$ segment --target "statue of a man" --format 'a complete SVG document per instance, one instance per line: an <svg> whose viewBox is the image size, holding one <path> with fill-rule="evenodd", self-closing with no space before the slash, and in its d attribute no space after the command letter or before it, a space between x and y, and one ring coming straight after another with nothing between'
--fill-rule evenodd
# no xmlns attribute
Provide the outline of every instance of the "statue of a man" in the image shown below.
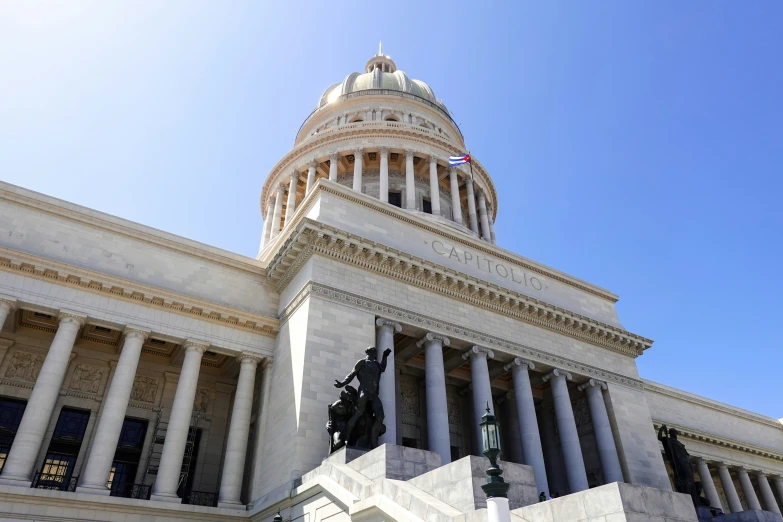
<svg viewBox="0 0 783 522"><path fill-rule="evenodd" d="M348 374L343 381L335 380L335 387L341 388L347 385L356 377L359 381L358 396L356 403L356 409L348 422L345 434L345 440L350 442L353 429L357 423L367 412L368 405L373 418L368 445L370 450L377 447L379 436L383 427L384 413L382 404L378 396L380 377L385 370L391 349L385 349L380 364L377 360L377 347L371 346L365 350L366 357L357 362L352 372Z"/></svg>
<svg viewBox="0 0 783 522"><path fill-rule="evenodd" d="M693 469L690 461L690 457L685 447L677 438L678 433L676 429L661 425L658 432L658 440L662 442L667 460L668 460L673 470L675 482L675 488L677 492L687 494L691 496L695 506L700 505L698 498L700 496L696 490Z"/></svg>

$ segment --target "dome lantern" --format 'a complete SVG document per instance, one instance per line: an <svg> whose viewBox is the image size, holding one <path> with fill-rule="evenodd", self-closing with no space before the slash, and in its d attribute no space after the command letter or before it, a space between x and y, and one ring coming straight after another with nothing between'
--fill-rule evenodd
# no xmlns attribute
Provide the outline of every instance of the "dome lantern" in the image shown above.
<svg viewBox="0 0 783 522"><path fill-rule="evenodd" d="M382 52L382 41L379 45L379 53L368 60L365 66L365 73L371 73L376 70L385 73L394 73L396 70L396 65L392 59L388 56L384 56Z"/></svg>

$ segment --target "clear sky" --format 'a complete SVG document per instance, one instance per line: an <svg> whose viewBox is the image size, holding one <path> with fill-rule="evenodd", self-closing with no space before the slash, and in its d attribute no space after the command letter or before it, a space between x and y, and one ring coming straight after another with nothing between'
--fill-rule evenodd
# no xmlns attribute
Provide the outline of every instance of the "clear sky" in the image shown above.
<svg viewBox="0 0 783 522"><path fill-rule="evenodd" d="M490 170L500 195L497 235L500 246L619 293L618 313L625 328L657 341L637 362L644 377L770 416L783 417L781 382L781 256L783 145L783 3L774 1L528 2L298 2L236 1L16 2L0 2L0 179L248 256L256 255L262 228L258 197L267 172L292 146L295 133L326 87L361 69L383 39L384 49L409 76L428 82L458 121L473 154Z"/></svg>

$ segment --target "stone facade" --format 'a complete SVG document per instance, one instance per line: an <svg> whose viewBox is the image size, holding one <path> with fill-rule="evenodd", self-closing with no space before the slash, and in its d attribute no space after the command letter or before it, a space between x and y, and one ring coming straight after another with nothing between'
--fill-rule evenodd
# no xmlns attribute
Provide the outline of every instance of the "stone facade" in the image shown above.
<svg viewBox="0 0 783 522"><path fill-rule="evenodd" d="M484 474L477 423L485 407L495 412L501 424L504 467L513 520L697 520L689 499L673 491L655 432L662 423L679 430L712 506L734 514L779 513L783 500L783 426L777 421L641 379L635 362L653 342L622 327L611 292L495 246L494 227L499 199L487 170L474 158L472 179L465 166L449 167L447 156L465 152L461 132L426 84L407 79L387 56L370 59L366 72L329 89L299 132L294 147L270 172L260 197L265 226L258 258L247 258L1 182L0 191L0 520L270 520L278 511L287 519L485 521ZM375 343L393 349L393 360L381 381L388 429L384 445L363 455L350 448L328 457L327 407L338 395L334 386ZM561 498L538 504L541 490Z"/></svg>

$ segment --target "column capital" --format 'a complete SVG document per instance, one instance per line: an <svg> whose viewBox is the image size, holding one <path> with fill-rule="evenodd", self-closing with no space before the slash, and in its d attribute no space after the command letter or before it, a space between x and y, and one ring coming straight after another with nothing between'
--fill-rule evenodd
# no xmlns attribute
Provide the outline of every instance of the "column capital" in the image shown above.
<svg viewBox="0 0 783 522"><path fill-rule="evenodd" d="M402 331L402 326L398 323L389 319L383 318L377 318L375 322L377 327L382 327L386 326L391 327L398 333Z"/></svg>
<svg viewBox="0 0 783 522"><path fill-rule="evenodd" d="M474 345L467 351L462 354L462 359L466 360L472 357L477 356L475 357L483 356L488 359L494 359L494 352L488 348L476 345Z"/></svg>
<svg viewBox="0 0 783 522"><path fill-rule="evenodd" d="M0 309L5 309L9 312L17 308L18 302L16 298L2 294L0 294Z"/></svg>
<svg viewBox="0 0 783 522"><path fill-rule="evenodd" d="M572 373L559 369L554 369L549 373L543 376L543 381L546 382L555 377L563 377L567 380L573 380Z"/></svg>
<svg viewBox="0 0 783 522"><path fill-rule="evenodd" d="M516 367L527 367L525 368L531 370L535 369L535 365L533 362L517 357L512 361L504 365L504 370L509 371Z"/></svg>
<svg viewBox="0 0 783 522"><path fill-rule="evenodd" d="M308 163L308 167L313 169L317 168L318 164L318 162L314 159Z"/></svg>
<svg viewBox="0 0 783 522"><path fill-rule="evenodd" d="M766 478L768 476L767 474L760 470L752 470L752 473L757 477L762 477Z"/></svg>
<svg viewBox="0 0 783 522"><path fill-rule="evenodd" d="M299 171L298 170L294 170L290 175L290 181L295 183L297 182L300 175Z"/></svg>
<svg viewBox="0 0 783 522"><path fill-rule="evenodd" d="M65 310L60 310L58 316L58 321L60 324L67 323L72 323L77 324L78 327L83 327L87 320L87 316L83 314L76 312Z"/></svg>
<svg viewBox="0 0 783 522"><path fill-rule="evenodd" d="M247 363L251 364L255 367L259 363L262 361L262 357L256 354L251 353L247 352L242 352L236 357L241 364Z"/></svg>
<svg viewBox="0 0 783 522"><path fill-rule="evenodd" d="M583 391L588 388L593 387L597 388L601 390L607 390L607 384L604 382L592 378L584 383L580 384L577 388L579 391Z"/></svg>
<svg viewBox="0 0 783 522"><path fill-rule="evenodd" d="M280 183L277 188L278 194L281 195L284 193L287 187L286 187L285 183Z"/></svg>
<svg viewBox="0 0 783 522"><path fill-rule="evenodd" d="M429 156L429 161L430 165L434 165L433 164L437 165L437 161L438 159L436 156L432 155Z"/></svg>
<svg viewBox="0 0 783 522"><path fill-rule="evenodd" d="M415 151L410 149L406 149L405 152L406 159L415 157Z"/></svg>
<svg viewBox="0 0 783 522"><path fill-rule="evenodd" d="M361 156L363 153L363 148L361 147L356 147L354 150L355 157L357 156Z"/></svg>
<svg viewBox="0 0 783 522"><path fill-rule="evenodd" d="M207 351L210 342L196 339L188 339L182 344L182 348L187 351L197 351L201 354Z"/></svg>
<svg viewBox="0 0 783 522"><path fill-rule="evenodd" d="M339 152L335 151L334 152L330 152L329 155L330 161L336 162L339 158Z"/></svg>
<svg viewBox="0 0 783 522"><path fill-rule="evenodd" d="M389 148L384 146L379 148L379 153L382 155L387 155L389 152Z"/></svg>
<svg viewBox="0 0 783 522"><path fill-rule="evenodd" d="M141 339L142 342L146 340L149 336L151 332L150 330L137 326L131 325L127 325L123 331L123 337L128 338L136 338Z"/></svg>
<svg viewBox="0 0 783 522"><path fill-rule="evenodd" d="M446 346L450 345L450 339L447 337L440 334L435 333L429 332L416 343L419 348L427 342L437 341L441 341L442 345Z"/></svg>
<svg viewBox="0 0 783 522"><path fill-rule="evenodd" d="M448 168L450 176L451 175L458 175L458 170L456 166L449 166Z"/></svg>

